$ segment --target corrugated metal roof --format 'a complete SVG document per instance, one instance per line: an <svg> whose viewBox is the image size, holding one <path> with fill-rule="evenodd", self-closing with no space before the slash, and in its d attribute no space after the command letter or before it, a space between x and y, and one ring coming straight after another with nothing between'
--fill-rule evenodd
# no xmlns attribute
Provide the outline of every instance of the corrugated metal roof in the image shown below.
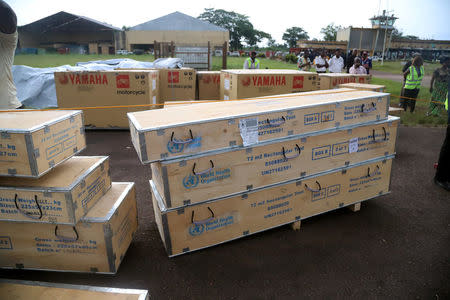
<svg viewBox="0 0 450 300"><path fill-rule="evenodd" d="M203 21L177 11L162 17L140 24L130 28L130 30L153 31L228 31L228 30L205 21Z"/></svg>

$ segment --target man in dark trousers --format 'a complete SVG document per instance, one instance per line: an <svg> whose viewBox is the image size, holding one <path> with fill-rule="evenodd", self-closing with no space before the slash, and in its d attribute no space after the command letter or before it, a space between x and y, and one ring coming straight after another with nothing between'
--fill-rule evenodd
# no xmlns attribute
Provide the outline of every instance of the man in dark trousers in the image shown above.
<svg viewBox="0 0 450 300"><path fill-rule="evenodd" d="M15 109L21 107L21 103L17 100L17 92L13 80L11 70L14 58L14 54L16 47L18 38L17 27L17 19L15 13L7 3L2 0L0 0L0 109Z"/></svg>
<svg viewBox="0 0 450 300"><path fill-rule="evenodd" d="M450 113L448 96L447 94L446 106L445 106L447 110L448 116L446 135L444 142L441 148L437 169L434 179L435 184L449 191L450 191ZM447 83L448 85L448 91L450 91L450 79Z"/></svg>

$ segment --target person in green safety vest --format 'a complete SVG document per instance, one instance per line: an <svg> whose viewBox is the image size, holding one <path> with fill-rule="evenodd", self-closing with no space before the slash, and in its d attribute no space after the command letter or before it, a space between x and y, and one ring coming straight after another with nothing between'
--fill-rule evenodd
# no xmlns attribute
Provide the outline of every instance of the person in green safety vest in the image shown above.
<svg viewBox="0 0 450 300"><path fill-rule="evenodd" d="M245 60L243 68L246 69L259 69L260 67L260 62L256 57L256 52L252 51L251 53L251 57L250 57Z"/></svg>
<svg viewBox="0 0 450 300"><path fill-rule="evenodd" d="M411 113L414 112L416 102L415 98L416 99L419 93L420 89L421 82L424 76L423 58L420 56L416 56L413 60L412 64L404 73L405 84L404 87L404 104L403 109L406 111L409 105Z"/></svg>

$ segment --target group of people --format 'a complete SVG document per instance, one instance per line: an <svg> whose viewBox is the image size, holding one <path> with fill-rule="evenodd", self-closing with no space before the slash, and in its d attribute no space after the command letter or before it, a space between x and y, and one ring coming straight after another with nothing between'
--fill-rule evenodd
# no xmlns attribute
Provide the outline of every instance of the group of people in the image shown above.
<svg viewBox="0 0 450 300"><path fill-rule="evenodd" d="M305 71L310 71L311 67L314 66L317 73L326 73L327 69L331 73L341 73L345 72L352 74L370 74L370 70L372 67L372 61L369 57L367 52L363 51L359 56L356 48L344 58L340 49L336 49L334 55L333 55L325 50L321 50L316 57L314 52L306 50L300 53L297 63L298 69Z"/></svg>

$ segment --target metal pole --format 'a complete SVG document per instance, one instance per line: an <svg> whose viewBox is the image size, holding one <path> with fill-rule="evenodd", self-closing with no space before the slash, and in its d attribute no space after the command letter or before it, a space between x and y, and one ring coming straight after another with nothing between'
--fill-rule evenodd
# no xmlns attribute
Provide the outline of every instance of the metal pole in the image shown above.
<svg viewBox="0 0 450 300"><path fill-rule="evenodd" d="M208 58L207 56L208 65L207 70L211 70L211 66L210 55L210 41L208 41L208 54L207 52Z"/></svg>
<svg viewBox="0 0 450 300"><path fill-rule="evenodd" d="M391 44L392 34L392 30L391 30L389 38L388 46L387 47L387 51L385 52L388 52L390 48ZM391 57L392 59L392 56Z"/></svg>
<svg viewBox="0 0 450 300"><path fill-rule="evenodd" d="M227 42L224 42L222 52L222 69L227 69Z"/></svg>
<svg viewBox="0 0 450 300"><path fill-rule="evenodd" d="M387 30L387 26L386 26L384 39L383 46L382 57L381 64L383 67L384 59L385 52L386 40Z"/></svg>
<svg viewBox="0 0 450 300"><path fill-rule="evenodd" d="M375 54L376 49L378 40L379 33L379 29L377 29L376 37L374 46L373 47L373 51L372 56L376 55Z"/></svg>

